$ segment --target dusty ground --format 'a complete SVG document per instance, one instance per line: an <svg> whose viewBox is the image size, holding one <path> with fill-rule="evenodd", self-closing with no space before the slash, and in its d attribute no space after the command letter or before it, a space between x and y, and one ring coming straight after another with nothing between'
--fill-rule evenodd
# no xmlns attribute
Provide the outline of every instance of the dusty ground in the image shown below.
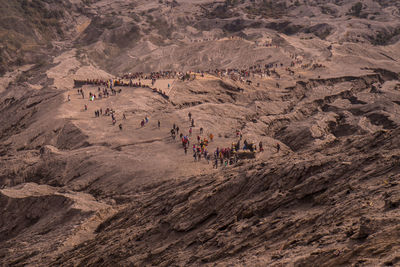
<svg viewBox="0 0 400 267"><path fill-rule="evenodd" d="M103 266L125 265L198 266L397 266L400 262L400 239L399 216L400 198L398 141L400 120L400 46L397 33L399 9L397 1L362 1L364 7L357 16L348 13L355 1L344 3L309 1L296 7L287 1L287 11L273 4L274 14L256 13L269 8L252 9L248 2L224 9L223 5L206 1L181 1L171 9L171 3L155 1L114 1L102 0L84 5L75 0L64 21L68 29L64 40L54 40L49 64L24 65L0 77L0 210L0 263L6 266L80 265ZM83 85L84 100L73 86L75 79L109 79L126 72L163 70L192 71L219 68L245 68L274 62L281 78L250 75L251 85L210 75L192 80L161 79L153 86L168 93L168 101L148 88L118 87L120 94L90 102L87 94L97 92L97 86ZM208 150L229 146L237 141L236 130L241 130L244 140L263 142L265 151L250 159L216 169L204 159L195 163L190 148L186 156L179 141L171 138L169 131L174 123L186 134L189 129L188 112L195 120L191 142L195 142L201 126L205 129L203 136L213 133L215 137ZM115 109L117 122L114 126L109 116L95 117L94 110ZM294 54L303 61L292 68L294 76L287 72ZM140 122L147 116L150 122L141 129ZM272 41L273 45L267 48L261 44ZM149 86L151 80L140 80Z"/></svg>

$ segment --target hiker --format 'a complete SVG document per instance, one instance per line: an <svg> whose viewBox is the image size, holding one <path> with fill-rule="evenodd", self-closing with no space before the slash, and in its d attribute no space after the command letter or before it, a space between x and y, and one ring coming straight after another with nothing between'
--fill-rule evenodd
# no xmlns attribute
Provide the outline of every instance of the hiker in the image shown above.
<svg viewBox="0 0 400 267"><path fill-rule="evenodd" d="M252 152L256 152L257 148L255 144L252 143L250 146L250 151Z"/></svg>
<svg viewBox="0 0 400 267"><path fill-rule="evenodd" d="M189 131L189 136L193 135L192 134L192 128L190 128Z"/></svg>
<svg viewBox="0 0 400 267"><path fill-rule="evenodd" d="M170 133L171 131L171 136L175 141L175 130L173 129L171 129Z"/></svg>
<svg viewBox="0 0 400 267"><path fill-rule="evenodd" d="M119 124L119 128L122 132L122 124Z"/></svg>
<svg viewBox="0 0 400 267"><path fill-rule="evenodd" d="M177 126L176 129L176 133L179 134L179 126Z"/></svg>
<svg viewBox="0 0 400 267"><path fill-rule="evenodd" d="M203 128L201 126L200 130L200 134L203 134Z"/></svg>
<svg viewBox="0 0 400 267"><path fill-rule="evenodd" d="M262 141L260 141L259 144L259 151L262 152L264 151Z"/></svg>
<svg viewBox="0 0 400 267"><path fill-rule="evenodd" d="M147 116L145 118L145 123L147 124L149 120Z"/></svg>
<svg viewBox="0 0 400 267"><path fill-rule="evenodd" d="M216 170L218 167L218 158L216 153L214 153L214 163L213 168L215 165Z"/></svg>
<svg viewBox="0 0 400 267"><path fill-rule="evenodd" d="M243 150L247 150L249 148L247 140L244 140L244 145Z"/></svg>
<svg viewBox="0 0 400 267"><path fill-rule="evenodd" d="M197 136L197 139L199 143L200 141L200 136Z"/></svg>
<svg viewBox="0 0 400 267"><path fill-rule="evenodd" d="M191 121L191 120L192 115L190 111L188 114L189 121Z"/></svg>
<svg viewBox="0 0 400 267"><path fill-rule="evenodd" d="M160 121L158 119L158 129L160 129Z"/></svg>
<svg viewBox="0 0 400 267"><path fill-rule="evenodd" d="M192 119L191 122L191 127L195 127L194 124L194 119Z"/></svg>
<svg viewBox="0 0 400 267"><path fill-rule="evenodd" d="M176 127L175 122L173 125L173 128L175 131Z"/></svg>
<svg viewBox="0 0 400 267"><path fill-rule="evenodd" d="M84 110L87 111L87 105L85 103L84 108Z"/></svg>
<svg viewBox="0 0 400 267"><path fill-rule="evenodd" d="M277 149L277 154L280 150L280 144L278 142L276 147Z"/></svg>
<svg viewBox="0 0 400 267"><path fill-rule="evenodd" d="M214 137L212 133L211 132L209 136L211 143L213 141L213 137Z"/></svg>
<svg viewBox="0 0 400 267"><path fill-rule="evenodd" d="M141 127L145 127L144 126L145 123L143 119L141 122Z"/></svg>
<svg viewBox="0 0 400 267"><path fill-rule="evenodd" d="M197 161L197 153L195 152L193 153L194 161Z"/></svg>

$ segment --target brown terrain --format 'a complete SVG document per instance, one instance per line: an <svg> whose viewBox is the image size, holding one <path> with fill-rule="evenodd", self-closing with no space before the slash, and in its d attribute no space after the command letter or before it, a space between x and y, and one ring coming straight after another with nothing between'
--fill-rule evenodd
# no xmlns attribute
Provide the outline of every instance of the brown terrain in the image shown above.
<svg viewBox="0 0 400 267"><path fill-rule="evenodd" d="M365 266L400 266L400 2L396 0L279 0L275 1L149 0L18 0L0 1L0 266ZM236 131L241 131L244 140L263 144L264 151L230 165L213 168L213 159L194 161L191 145L197 142L196 137L215 134L207 149L212 154L216 149L229 147L238 141ZM150 87L116 86L117 94L89 102L89 93L96 93L107 86L90 84L74 87L74 80L100 79L105 80L136 72L150 73L161 71L191 72L189 80L183 80L173 76L159 78L152 87L150 79L141 78L140 82ZM189 111L196 120L187 156L178 138L173 140L169 132L175 123L185 135L190 130ZM218 74L215 70L231 69L248 71L248 77ZM107 116L95 117L95 110L115 109L116 124ZM267 64L272 65L270 75L262 75ZM139 124L146 116L150 120L143 128ZM166 98L149 87L164 91ZM84 100L78 90L85 92Z"/></svg>

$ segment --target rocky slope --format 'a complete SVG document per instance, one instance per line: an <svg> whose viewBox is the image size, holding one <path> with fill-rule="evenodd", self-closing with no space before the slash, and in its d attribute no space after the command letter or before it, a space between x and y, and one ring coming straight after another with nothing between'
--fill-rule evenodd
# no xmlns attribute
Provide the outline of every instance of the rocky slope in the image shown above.
<svg viewBox="0 0 400 267"><path fill-rule="evenodd" d="M205 1L108 1L54 1L37 0L6 2L1 5L3 17L0 29L2 36L2 76L0 80L0 227L0 262L6 266L79 265L143 265L328 266L394 266L400 262L399 234L400 192L398 170L398 146L400 102L400 78L399 5L397 1ZM251 84L224 76L198 74L195 79L184 81L172 78L158 79L154 86L167 92L168 100L148 88L117 87L121 92L102 100L88 101L88 93L98 93L98 86L84 85L85 100L73 87L75 79L106 79L129 72L205 70L239 68L255 73L245 78ZM173 124L179 125L183 134L189 131L188 112L194 115L193 142L201 127L216 137L209 147L210 152L237 142L236 131L240 130L246 140L263 143L265 151L250 159L216 169L205 160L194 162L190 151L185 155L180 143L171 138L169 132ZM109 116L94 117L94 110L113 108L118 123L114 127ZM254 71L271 63L277 73L262 77ZM144 127L140 127L140 121L147 116L151 121ZM25 47L27 43L35 45L35 49ZM142 83L150 85L150 80L141 79Z"/></svg>

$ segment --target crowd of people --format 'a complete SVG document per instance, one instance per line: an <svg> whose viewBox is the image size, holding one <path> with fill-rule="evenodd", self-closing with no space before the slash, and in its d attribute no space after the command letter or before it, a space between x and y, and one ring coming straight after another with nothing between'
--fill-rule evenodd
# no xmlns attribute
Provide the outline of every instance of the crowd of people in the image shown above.
<svg viewBox="0 0 400 267"><path fill-rule="evenodd" d="M197 136L193 136L193 132L195 127L195 120L189 111L188 116L189 126L187 134L174 123L170 132L172 139L176 141L178 135L182 146L184 154L187 155L190 145L192 149L194 161L198 162L204 160L209 164L211 160L213 168L231 165L237 162L240 158L240 153L248 151L248 153L263 152L264 148L261 140L258 145L258 151L255 143L244 140L243 147L241 146L242 134L238 130L236 134L238 140L229 147L217 148L210 153L209 146L214 140L214 136L212 133L204 134L203 126L198 128L199 131ZM98 79L82 81L76 81L77 85L83 83L89 85L104 86L104 88L97 87L97 90L86 92L86 95L90 101L100 100L121 93L121 89L116 90L116 86L124 86L149 88L164 97L168 98L164 91L152 88L147 85L142 84L141 79L151 79L154 86L156 79L180 77L184 73L163 71L161 72L154 72L147 75L140 73L135 73L123 76L123 79L130 79L129 84L120 79L102 80ZM206 73L220 77L227 76L233 77L237 75L242 78L247 78L255 74L262 74L279 76L275 69L279 65L278 64L268 64L264 66L258 65L253 66L246 70L235 69L217 70L197 73L203 76ZM115 110L108 108L104 110L101 108L94 111L95 118L102 116L107 116L111 117L112 125L116 125L117 121L115 114ZM142 129L150 122L147 116L139 122ZM85 92L81 89L77 89L77 93L85 100ZM161 122L158 120L157 125L160 130ZM288 66L285 71L293 72ZM280 145L277 143L277 153L280 149ZM126 116L124 112L122 120L126 120ZM122 132L122 122L118 126ZM139 82L133 82L132 79L139 79ZM87 103L83 106L87 111ZM70 98L68 94L68 102Z"/></svg>
<svg viewBox="0 0 400 267"><path fill-rule="evenodd" d="M258 77L262 78L269 77L281 78L282 70L287 72L291 76L295 75L294 67L300 64L302 69L309 68L314 69L319 68L323 68L323 65L318 63L310 64L312 63L303 64L303 58L294 54L288 55L291 59L290 66L285 67L283 63L279 62L275 62L266 64L258 64L241 69L237 68L219 69L212 69L204 71L190 71L186 72L180 71L169 71L169 70L147 73L139 72L122 74L120 78L110 79L98 79L74 80L75 86L79 87L83 85L88 85L105 86L108 88L112 89L116 86L133 87L148 88L159 94L168 101L169 97L166 92L160 89L154 88L155 82L159 79L176 79L185 80L194 79L198 75L204 77L205 74L211 75L220 78L228 78L235 81L251 84L250 77ZM151 86L144 84L142 80L151 80ZM278 73L277 68L281 68Z"/></svg>
<svg viewBox="0 0 400 267"><path fill-rule="evenodd" d="M161 71L157 72L151 72L146 74L142 72L128 73L122 75L122 78L125 79L131 80L132 79L146 79L150 80L155 79L174 79L184 74L182 73L184 72L170 71Z"/></svg>
<svg viewBox="0 0 400 267"><path fill-rule="evenodd" d="M260 140L257 151L257 145L246 140L242 143L245 145L241 148L241 141L243 137L240 131L237 131L237 142L232 143L232 147L225 147L221 148L218 146L215 150L210 153L209 150L209 146L214 140L214 135L210 133L205 134L203 127L198 127L198 135L193 137L194 119L191 113L189 111L188 116L189 128L187 133L181 130L178 125L174 123L170 131L172 140L176 140L178 135L184 154L188 154L189 147L191 147L194 161L197 162L204 160L209 164L211 160L213 168L218 168L218 166L227 166L236 163L240 158L240 153L248 151L250 153L263 152L264 150L262 142Z"/></svg>
<svg viewBox="0 0 400 267"><path fill-rule="evenodd" d="M113 89L116 87L120 87L124 86L124 87L147 88L152 90L153 92L158 94L164 98L168 100L169 96L165 92L160 89L154 88L144 84L139 80L138 82L134 82L131 80L127 83L120 79L111 79L106 81L98 79L91 80L90 78L86 80L74 80L75 87L80 87L84 85L101 85L106 87L100 93L100 86L99 88L99 92L98 96L90 94L89 96L91 101L95 100L97 96L98 98L107 97L111 94L114 95L121 92L121 89L117 90ZM82 98L85 98L82 90L78 88L78 93L82 94ZM155 81L154 79L151 84L154 85ZM110 89L110 92L107 90Z"/></svg>

